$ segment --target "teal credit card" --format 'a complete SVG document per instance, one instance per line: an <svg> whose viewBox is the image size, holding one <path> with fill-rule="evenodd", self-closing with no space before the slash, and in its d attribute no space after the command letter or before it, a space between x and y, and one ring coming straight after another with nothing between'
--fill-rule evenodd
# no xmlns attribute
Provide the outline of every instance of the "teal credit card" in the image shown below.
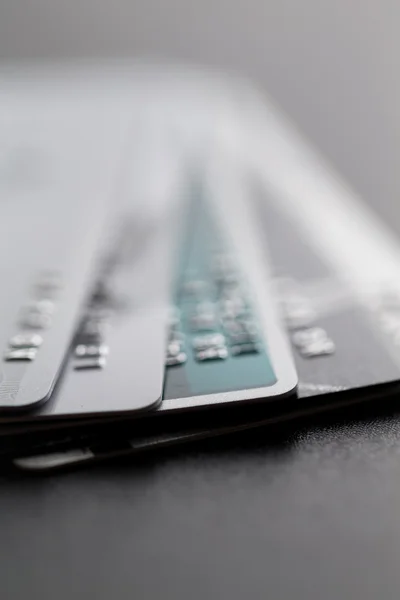
<svg viewBox="0 0 400 600"><path fill-rule="evenodd" d="M253 291L245 272L241 270L233 243L229 240L215 217L200 185L194 190L180 253L174 308L171 315L170 334L167 352L168 384L165 389L164 400L221 393L274 386L278 381L270 356L268 340L262 329Z"/></svg>
<svg viewBox="0 0 400 600"><path fill-rule="evenodd" d="M297 379L293 361L274 301L270 285L269 266L255 220L255 213L249 200L248 188L240 175L228 161L218 160L206 169L202 177L190 187L188 206L182 228L184 233L177 263L178 267L166 358L166 380L161 411L171 411L207 405L269 398L288 394L295 390Z"/></svg>

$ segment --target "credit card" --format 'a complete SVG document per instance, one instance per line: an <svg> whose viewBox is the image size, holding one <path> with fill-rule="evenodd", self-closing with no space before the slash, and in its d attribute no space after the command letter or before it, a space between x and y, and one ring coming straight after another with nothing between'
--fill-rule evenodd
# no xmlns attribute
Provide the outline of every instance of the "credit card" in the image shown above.
<svg viewBox="0 0 400 600"><path fill-rule="evenodd" d="M49 89L45 85L37 87L27 78L21 81L2 73L0 77L0 242L0 278L3 292L0 298L0 411L15 411L32 407L49 399L69 349L91 286L91 277L111 200L116 192L127 119L110 114L106 117L84 96L80 104L66 91L65 95L54 85Z"/></svg>
<svg viewBox="0 0 400 600"><path fill-rule="evenodd" d="M173 246L174 214L166 215L164 228L155 225L151 217L151 206L161 208L177 181L175 154L168 143L169 154L159 149L170 130L158 127L157 108L138 87L134 73L119 74L115 71L49 67L39 68L4 68L0 70L0 129L2 141L0 156L0 273L3 289L0 301L0 407L2 421L23 419L16 409L27 408L53 412L53 403L46 406L70 351L79 324L80 333L70 364L79 389L84 389L91 374L96 371L97 391L83 404L80 394L71 389L71 413L80 414L124 409L142 410L160 403L164 377L164 359L171 279L168 255ZM105 401L104 380L111 377L130 389L132 398L125 394L114 399L114 383L110 384ZM96 287L94 300L87 306L99 268L105 276ZM122 348L118 363L109 350L110 344ZM147 216L142 218L138 211L142 204L149 205ZM124 335L122 320L129 324L130 338ZM138 261L131 258L138 248ZM143 120L148 124L143 137ZM148 242L141 246L144 233ZM34 413L24 412L26 420ZM158 159L158 152L162 154L162 165ZM123 284L120 277L127 272Z"/></svg>
<svg viewBox="0 0 400 600"><path fill-rule="evenodd" d="M120 213L110 221L107 234L108 241L107 248L102 253L95 270L97 274L91 296L87 300L83 315L79 310L80 323L76 322L73 339L64 350L69 359L63 375L50 400L41 406L24 414L8 414L3 416L2 424L13 422L21 424L46 419L89 416L139 411L153 407L161 401L164 377L164 367L175 251L176 225L179 220L174 211L159 221L140 221L133 207L129 212L129 201L125 212ZM179 185L175 179L176 188L162 186L162 194L178 194Z"/></svg>
<svg viewBox="0 0 400 600"><path fill-rule="evenodd" d="M177 288L174 295L175 315L171 328L166 363L169 378L179 382L175 389L173 406L167 404L168 387L161 410L190 410L206 406L279 398L294 391L297 380L291 357L269 287L270 279L268 258L262 249L248 195L242 179L228 159L218 157L201 183L202 190L193 192L192 209L189 214L190 222L179 262Z"/></svg>

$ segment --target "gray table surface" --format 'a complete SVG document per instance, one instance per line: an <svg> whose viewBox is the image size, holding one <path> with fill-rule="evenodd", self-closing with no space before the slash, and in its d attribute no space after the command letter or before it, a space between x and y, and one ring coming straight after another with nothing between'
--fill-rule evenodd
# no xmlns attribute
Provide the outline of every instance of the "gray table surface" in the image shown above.
<svg viewBox="0 0 400 600"><path fill-rule="evenodd" d="M326 424L272 441L270 433L250 443L219 444L148 459L141 464L116 465L44 479L15 479L2 475L0 495L0 579L3 598L119 600L161 598L175 600L261 598L309 600L399 598L400 586L398 555L400 548L400 419L394 415L362 421ZM399 95L400 70L399 5L393 0L311 0L278 2L217 0L194 4L185 0L150 0L146 2L86 0L15 0L0 4L0 59L141 54L203 62L244 72L263 84L364 198L400 233L399 191L400 110Z"/></svg>

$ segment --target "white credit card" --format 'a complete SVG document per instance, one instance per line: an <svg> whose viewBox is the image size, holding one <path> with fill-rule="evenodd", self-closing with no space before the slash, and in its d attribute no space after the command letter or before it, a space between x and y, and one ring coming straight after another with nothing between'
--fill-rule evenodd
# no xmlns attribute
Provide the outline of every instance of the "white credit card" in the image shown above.
<svg viewBox="0 0 400 600"><path fill-rule="evenodd" d="M60 69L4 69L0 70L0 242L0 279L3 292L0 298L0 408L3 417L18 418L18 408L30 409L49 400L63 367L92 289L101 251L108 236L116 206L128 205L133 219L142 202L157 199L157 193L168 194L166 188L177 175L169 173L151 186L147 175L147 189L131 179L135 172L138 180L140 151L145 152L145 143L135 149L136 131L140 124L135 119L135 86L123 79L123 89L114 90L112 78L92 78ZM143 266L162 275L156 278L157 286L143 286L140 305L130 321L133 349L129 362L134 360L134 371L125 369L133 399L121 396L121 403L133 410L151 408L161 401L164 375L165 330L169 305L169 283L165 234L157 245L147 248ZM93 344L88 355L80 360L80 368L99 368L99 380L104 376L102 366L108 360L110 373L114 361L105 357L104 346L93 357ZM78 411L82 410L81 399L78 394L74 399ZM98 398L99 412L109 408ZM141 349L134 347L134 340L141 339ZM107 402L119 406L109 394ZM141 282L140 276L136 270L131 275ZM82 371L75 377L85 379Z"/></svg>

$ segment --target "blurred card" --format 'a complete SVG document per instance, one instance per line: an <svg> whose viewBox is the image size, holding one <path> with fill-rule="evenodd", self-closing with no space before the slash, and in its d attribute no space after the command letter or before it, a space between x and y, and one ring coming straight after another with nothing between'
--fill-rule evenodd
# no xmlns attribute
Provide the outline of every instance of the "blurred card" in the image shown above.
<svg viewBox="0 0 400 600"><path fill-rule="evenodd" d="M29 76L15 79L9 71L0 73L0 134L2 142L0 157L0 275L3 292L0 297L0 412L31 408L48 400L59 376L92 286L92 277L110 205L117 186L127 122L125 116L109 112L106 116L84 93L77 104L72 93L58 88L56 80L50 87L46 78L33 81Z"/></svg>
<svg viewBox="0 0 400 600"><path fill-rule="evenodd" d="M168 107L175 123L183 123L178 130L182 148L191 156L207 155L215 144L245 185L249 208L257 224L254 230L257 248L265 241L266 262L272 262L275 294L285 321L299 377L298 398L277 397L276 402L236 412L232 408L224 413L219 403L204 402L204 391L195 389L196 385L207 386L207 395L219 394L226 378L221 369L225 359L213 362L213 377L209 377L209 364L186 360L167 366L162 404L159 409L128 423L91 416L54 425L53 450L64 433L68 432L66 445L76 448L80 435L85 436L85 428L104 443L102 456L111 451L115 439L126 451L189 439L194 434L203 437L262 424L275 419L292 417L370 398L380 389L388 393L395 389L400 379L400 354L398 345L400 337L400 244L353 194L337 180L272 106L249 87L231 82L215 86L215 79L200 75L198 81L194 76L186 89L180 71L174 76L180 83L159 94L159 102ZM47 430L50 439L50 422L34 425L34 417L31 423L11 424L0 431L4 438L28 432L32 443L36 430L38 437ZM79 385L72 359L58 393L59 399L72 385L76 398L84 398L86 389ZM200 227L192 240L199 249L209 246L211 226ZM214 315L205 311L194 314L196 326L207 326ZM231 216L227 210L216 218L218 222L226 220L228 230L236 217L233 203ZM197 294L205 280L195 277L183 282ZM229 310L240 310L240 301L226 304ZM149 74L147 91L156 89ZM196 406L203 406L203 413L194 415ZM200 368L207 368L207 377L201 378ZM261 267L258 272L260 279L267 276ZM189 132L190 114L195 127ZM180 106L182 117L172 107ZM250 384L247 399L253 399ZM67 459L70 465L74 459L70 454ZM103 428L108 423L109 435Z"/></svg>

